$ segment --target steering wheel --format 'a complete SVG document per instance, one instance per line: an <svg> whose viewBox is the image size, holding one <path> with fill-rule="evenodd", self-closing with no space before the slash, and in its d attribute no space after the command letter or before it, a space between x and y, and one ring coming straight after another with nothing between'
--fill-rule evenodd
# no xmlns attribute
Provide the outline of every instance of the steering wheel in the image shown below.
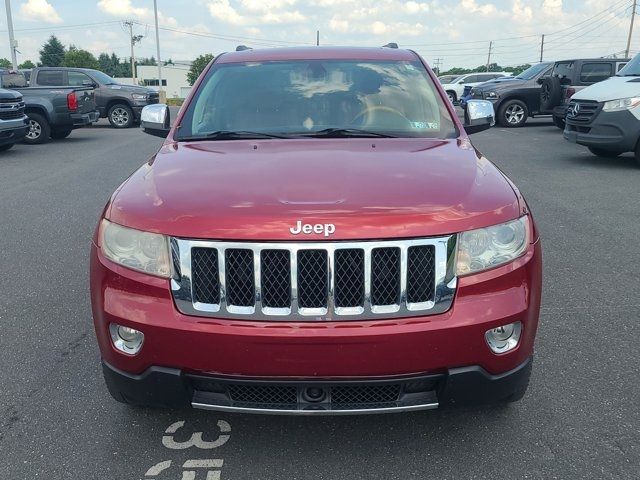
<svg viewBox="0 0 640 480"><path fill-rule="evenodd" d="M359 113L352 119L351 124L358 124L358 121L364 117L369 116L375 112L385 112L396 116L403 120L407 125L411 126L412 122L401 112L393 108L386 106L371 106L366 108Z"/></svg>

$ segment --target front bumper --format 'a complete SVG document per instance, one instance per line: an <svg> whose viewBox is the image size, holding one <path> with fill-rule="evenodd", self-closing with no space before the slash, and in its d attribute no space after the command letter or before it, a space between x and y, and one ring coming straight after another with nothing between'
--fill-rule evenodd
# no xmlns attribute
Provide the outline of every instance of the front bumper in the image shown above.
<svg viewBox="0 0 640 480"><path fill-rule="evenodd" d="M12 121L4 121L0 127L0 146L19 142L25 137L29 129L27 122L28 122L28 116L23 119Z"/></svg>
<svg viewBox="0 0 640 480"><path fill-rule="evenodd" d="M99 112L96 110L88 113L75 113L70 115L73 127L77 128L89 125L98 121L99 117Z"/></svg>
<svg viewBox="0 0 640 480"><path fill-rule="evenodd" d="M586 146L606 149L621 152L629 152L634 151L640 138L640 120L629 111L609 112L599 111L590 123L575 122L568 116L564 133L564 138L568 141Z"/></svg>
<svg viewBox="0 0 640 480"><path fill-rule="evenodd" d="M103 361L103 372L109 392L116 400L126 403L176 408L191 407L220 411L271 414L331 415L350 414L385 413L431 409L441 407L492 404L519 400L527 390L533 360L529 358L515 368L503 374L493 375L478 366L450 369L441 374L368 379L334 380L259 379L190 375L178 369L151 367L139 375L125 373Z"/></svg>

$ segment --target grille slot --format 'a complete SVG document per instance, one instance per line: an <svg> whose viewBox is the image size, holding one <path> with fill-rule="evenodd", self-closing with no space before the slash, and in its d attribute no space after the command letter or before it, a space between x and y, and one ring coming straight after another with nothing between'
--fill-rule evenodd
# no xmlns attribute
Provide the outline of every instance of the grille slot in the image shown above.
<svg viewBox="0 0 640 480"><path fill-rule="evenodd" d="M455 235L428 239L343 242L260 243L170 239L173 277L170 283L176 305L181 312L191 315L271 321L333 321L403 317L441 313L450 307L454 297L456 282L449 264L453 258L447 253L455 250Z"/></svg>
<svg viewBox="0 0 640 480"><path fill-rule="evenodd" d="M193 301L208 304L218 304L220 300L220 291L218 261L218 254L216 249L196 247L191 249L191 261L193 292Z"/></svg>
<svg viewBox="0 0 640 480"><path fill-rule="evenodd" d="M298 267L297 278L298 284L299 306L302 308L322 308L327 306L328 288L328 259L326 250L300 250L298 253Z"/></svg>
<svg viewBox="0 0 640 480"><path fill-rule="evenodd" d="M340 249L335 251L335 288L335 307L358 307L364 305L364 251L361 249Z"/></svg>
<svg viewBox="0 0 640 480"><path fill-rule="evenodd" d="M262 302L265 307L278 308L289 308L291 305L291 271L290 252L287 250L263 250L261 253L261 278Z"/></svg>
<svg viewBox="0 0 640 480"><path fill-rule="evenodd" d="M255 303L255 294L253 252L247 249L227 249L225 253L225 260L226 266L225 273L227 304L235 306L253 306Z"/></svg>
<svg viewBox="0 0 640 480"><path fill-rule="evenodd" d="M399 384L390 384L388 385L367 385L359 386L355 385L337 386L333 387L331 393L332 404L377 404L398 401L401 389Z"/></svg>
<svg viewBox="0 0 640 480"><path fill-rule="evenodd" d="M273 385L260 386L258 385L246 385L241 384L237 385L230 385L228 388L230 399L234 402L239 402L249 404L286 405L295 405L297 402L297 390L295 386Z"/></svg>
<svg viewBox="0 0 640 480"><path fill-rule="evenodd" d="M376 248L372 250L371 271L371 303L374 305L395 305L400 303L400 287L401 263L400 248L396 247L390 248Z"/></svg>
<svg viewBox="0 0 640 480"><path fill-rule="evenodd" d="M433 301L435 296L434 259L434 247L430 245L423 245L408 248L407 277L407 302L412 303L420 303Z"/></svg>

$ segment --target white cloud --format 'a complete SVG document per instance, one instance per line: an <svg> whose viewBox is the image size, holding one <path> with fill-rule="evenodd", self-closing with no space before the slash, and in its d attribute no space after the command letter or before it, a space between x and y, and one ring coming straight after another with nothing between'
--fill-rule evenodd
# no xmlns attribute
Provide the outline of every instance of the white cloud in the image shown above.
<svg viewBox="0 0 640 480"><path fill-rule="evenodd" d="M28 0L20 6L20 14L22 18L33 21L40 21L50 23L61 23L63 20L52 5L46 0Z"/></svg>
<svg viewBox="0 0 640 480"><path fill-rule="evenodd" d="M124 17L128 16L145 17L149 16L151 13L150 9L141 7L134 7L131 0L99 0L97 5L99 9L111 15L116 16Z"/></svg>
<svg viewBox="0 0 640 480"><path fill-rule="evenodd" d="M343 33L349 31L349 24L348 20L344 19L337 15L334 15L331 19L329 23L330 28L334 31Z"/></svg>
<svg viewBox="0 0 640 480"><path fill-rule="evenodd" d="M207 5L210 13L212 17L224 23L235 25L261 25L266 24L271 25L303 23L307 18L298 10L290 10L290 8L295 2L295 0L266 0L262 2L255 0L242 0L235 6L228 0L210 0Z"/></svg>

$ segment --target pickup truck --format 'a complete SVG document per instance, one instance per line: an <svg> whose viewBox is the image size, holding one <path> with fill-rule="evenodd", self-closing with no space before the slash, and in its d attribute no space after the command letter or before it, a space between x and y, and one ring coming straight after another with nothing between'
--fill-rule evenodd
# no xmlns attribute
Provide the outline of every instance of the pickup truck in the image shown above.
<svg viewBox="0 0 640 480"><path fill-rule="evenodd" d="M159 99L159 93L147 87L120 84L108 75L98 70L82 68L48 67L32 68L30 86L45 86L62 85L71 87L88 86L95 88L96 102L101 118L107 118L114 128L129 128L139 121L141 109L146 105L158 103Z"/></svg>
<svg viewBox="0 0 640 480"><path fill-rule="evenodd" d="M423 59L412 51L389 46L380 48L323 47L248 49L218 55L204 70L171 128L166 104L147 105L141 114L141 127L147 133L167 138L157 153L118 187L101 213L90 249L90 287L94 324L108 388L114 399L128 404L182 406L227 411L310 415L407 411L449 406L517 401L525 394L531 369L541 296L541 244L531 211L516 186L472 145L469 134L488 129L494 122L493 106L486 100L469 100L463 125L441 84Z"/></svg>
<svg viewBox="0 0 640 480"><path fill-rule="evenodd" d="M564 137L568 141L586 146L592 154L602 157L613 158L627 152L633 152L640 166L640 53L613 77L586 88L574 94L568 107Z"/></svg>
<svg viewBox="0 0 640 480"><path fill-rule="evenodd" d="M23 73L12 71L0 72L0 87L9 88L22 94L25 105L25 112L29 118L29 130L23 141L29 144L42 144L48 142L51 138L58 139L67 137L73 129L89 125L97 121L99 116L94 99L94 90L92 86L67 87L62 86L40 87L28 87Z"/></svg>
<svg viewBox="0 0 640 480"><path fill-rule="evenodd" d="M17 92L9 90L0 89L0 152L8 150L16 143L20 142L25 136L28 130L28 118L25 114L25 104L21 95Z"/></svg>

